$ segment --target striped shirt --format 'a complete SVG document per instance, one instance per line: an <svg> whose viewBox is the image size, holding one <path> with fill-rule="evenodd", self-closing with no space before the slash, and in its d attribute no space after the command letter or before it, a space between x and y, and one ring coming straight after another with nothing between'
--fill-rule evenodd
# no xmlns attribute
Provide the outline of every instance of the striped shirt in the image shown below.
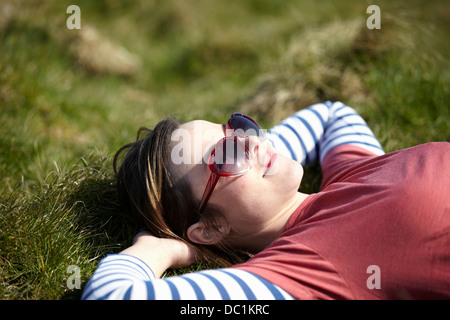
<svg viewBox="0 0 450 320"><path fill-rule="evenodd" d="M172 277L157 279L150 268L141 260L133 256L121 254L113 254L107 256L100 262L96 271L87 284L82 295L82 299L94 299L101 300L110 299L115 300L119 299L128 300L132 299L157 300L274 300L293 300L292 296L282 289L266 280L251 273L242 270L229 268L200 271Z"/></svg>
<svg viewBox="0 0 450 320"><path fill-rule="evenodd" d="M371 152L376 155L382 155L384 152L382 147L365 121L354 109L339 102L326 102L313 105L296 113L282 121L268 132L268 137L278 152L299 162L304 165L314 162L318 158L321 164L325 156L332 148L345 144L361 147Z"/></svg>

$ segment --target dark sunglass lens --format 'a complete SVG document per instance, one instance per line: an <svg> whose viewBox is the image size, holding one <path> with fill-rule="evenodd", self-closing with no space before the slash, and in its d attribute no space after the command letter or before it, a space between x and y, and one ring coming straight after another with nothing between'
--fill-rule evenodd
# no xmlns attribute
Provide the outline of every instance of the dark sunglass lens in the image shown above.
<svg viewBox="0 0 450 320"><path fill-rule="evenodd" d="M248 136L260 136L264 135L263 131L260 126L251 120L241 115L236 115L231 118L229 123L230 127L236 131L239 131L241 135L242 134Z"/></svg>

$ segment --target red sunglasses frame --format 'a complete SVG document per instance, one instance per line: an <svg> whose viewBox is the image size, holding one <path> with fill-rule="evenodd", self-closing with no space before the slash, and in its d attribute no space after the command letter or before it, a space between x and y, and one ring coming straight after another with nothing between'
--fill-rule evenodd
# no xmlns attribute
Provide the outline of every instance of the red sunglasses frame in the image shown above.
<svg viewBox="0 0 450 320"><path fill-rule="evenodd" d="M242 170L238 172L230 172L222 170L215 165L211 160L216 150L215 146L209 157L208 162L208 166L211 171L211 173L206 186L201 200L198 208L198 212L201 213L203 212L210 197L211 197L212 193L215 188L220 177L234 177L241 176L248 172L251 168L251 164ZM261 126L253 119L245 114L239 113L233 113L227 123L226 129L230 129L235 130L241 128L233 128L232 123L233 120L238 117L243 118L251 122L255 125L258 130L262 130ZM232 140L239 144L243 147L245 152L248 154L248 148L238 140L236 136L228 136L219 140L216 144L216 146L220 143L225 140Z"/></svg>

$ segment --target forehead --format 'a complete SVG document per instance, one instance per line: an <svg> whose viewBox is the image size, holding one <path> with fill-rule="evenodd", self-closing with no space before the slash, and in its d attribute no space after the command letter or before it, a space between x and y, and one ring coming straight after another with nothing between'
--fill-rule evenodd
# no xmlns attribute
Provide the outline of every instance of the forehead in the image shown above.
<svg viewBox="0 0 450 320"><path fill-rule="evenodd" d="M175 130L174 134L181 137L185 143L190 143L194 147L199 147L203 145L216 142L224 136L223 125L203 120L195 120L183 124L177 129ZM174 139L178 141L181 139Z"/></svg>
<svg viewBox="0 0 450 320"><path fill-rule="evenodd" d="M191 186L194 192L202 192L196 188L203 188L207 180L210 172L207 165L207 161L212 150L217 142L224 137L223 125L201 120L196 120L182 124L178 129L176 129L171 136L170 149L171 151L169 164L169 171L173 174L175 179L185 179Z"/></svg>
<svg viewBox="0 0 450 320"><path fill-rule="evenodd" d="M173 165L187 168L198 164L206 163L210 153L217 141L224 137L223 125L201 120L195 120L183 124L172 133L171 140L171 164Z"/></svg>
<svg viewBox="0 0 450 320"><path fill-rule="evenodd" d="M178 129L182 129L197 133L203 132L206 131L217 131L217 130L221 131L222 129L222 125L204 120L192 120L194 121L187 122L182 124Z"/></svg>

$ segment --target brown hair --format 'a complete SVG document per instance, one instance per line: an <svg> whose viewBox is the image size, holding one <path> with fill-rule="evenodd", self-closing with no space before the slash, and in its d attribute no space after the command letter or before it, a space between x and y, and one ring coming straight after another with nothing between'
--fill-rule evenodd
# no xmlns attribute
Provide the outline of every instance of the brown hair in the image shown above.
<svg viewBox="0 0 450 320"><path fill-rule="evenodd" d="M153 130L140 127L136 141L128 144L120 148L115 155L113 164L117 182L117 187L119 200L124 210L138 219L153 235L164 238L173 238L194 245L188 238L186 233L189 226L197 222L201 219L213 233L216 229L215 218L219 213L209 206L201 216L197 210L198 202L194 199L189 185L182 179L176 179L169 170L170 152L170 135L182 124L177 120L170 117L158 123ZM221 243L213 246L196 245L207 259L215 261L219 265L224 266L241 261L240 257L227 248L225 244ZM119 157L126 151L119 168L117 168ZM144 137L140 138L142 132L146 133Z"/></svg>

